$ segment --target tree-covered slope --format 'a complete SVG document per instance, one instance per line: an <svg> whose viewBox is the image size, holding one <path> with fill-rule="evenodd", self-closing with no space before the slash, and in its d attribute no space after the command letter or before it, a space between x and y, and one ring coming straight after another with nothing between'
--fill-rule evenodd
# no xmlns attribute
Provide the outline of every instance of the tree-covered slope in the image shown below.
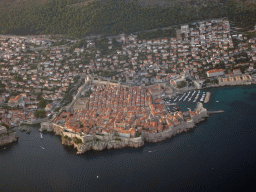
<svg viewBox="0 0 256 192"><path fill-rule="evenodd" d="M124 32L126 33L162 27L169 26L173 24L177 24L189 22L194 20L228 16L227 13L233 18L237 20L239 19L234 14L243 14L247 9L238 10L236 7L238 6L235 0L228 0L224 1L224 4L219 1L215 1L205 0L202 4L200 0L173 1L170 6L145 6L142 0L110 0L98 1L73 0L46 0L46 2L40 4L40 6L36 3L26 4L26 9L5 9L0 16L0 33L5 34L66 34L71 36L78 37L94 34L106 34L111 35ZM250 16L251 15L255 14L255 9L251 8ZM226 6L233 6L234 8L230 8ZM235 9L237 13L233 13ZM171 0L165 1L170 2Z"/></svg>

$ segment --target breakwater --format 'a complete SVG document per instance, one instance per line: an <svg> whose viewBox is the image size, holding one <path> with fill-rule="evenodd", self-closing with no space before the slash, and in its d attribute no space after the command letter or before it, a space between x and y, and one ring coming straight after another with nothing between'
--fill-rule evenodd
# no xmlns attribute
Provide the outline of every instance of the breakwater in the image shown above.
<svg viewBox="0 0 256 192"><path fill-rule="evenodd" d="M225 111L221 110L217 110L219 111L210 111L206 112L210 115L210 114L214 114L223 113Z"/></svg>
<svg viewBox="0 0 256 192"><path fill-rule="evenodd" d="M204 103L208 103L210 99L211 93L209 92L207 92L206 95L204 102Z"/></svg>

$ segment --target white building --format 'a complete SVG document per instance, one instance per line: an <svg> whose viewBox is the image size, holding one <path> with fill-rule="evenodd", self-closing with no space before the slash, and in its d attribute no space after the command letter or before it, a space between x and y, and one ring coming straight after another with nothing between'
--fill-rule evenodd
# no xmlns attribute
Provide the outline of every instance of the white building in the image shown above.
<svg viewBox="0 0 256 192"><path fill-rule="evenodd" d="M224 75L224 70L222 69L213 69L208 71L207 72L207 76L210 77L215 77L219 76Z"/></svg>
<svg viewBox="0 0 256 192"><path fill-rule="evenodd" d="M189 33L189 25L182 25L181 28L181 33Z"/></svg>

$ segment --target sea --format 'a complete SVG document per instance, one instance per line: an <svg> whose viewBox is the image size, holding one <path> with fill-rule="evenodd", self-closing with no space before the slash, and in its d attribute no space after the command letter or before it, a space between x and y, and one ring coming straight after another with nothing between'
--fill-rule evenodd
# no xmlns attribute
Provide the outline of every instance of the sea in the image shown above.
<svg viewBox="0 0 256 192"><path fill-rule="evenodd" d="M238 86L233 87L212 88L200 91L211 92L211 100L204 106L209 110L224 110L224 113L211 115L208 119L198 124L193 130L185 132L159 143L146 143L142 148L126 148L117 150L91 151L81 155L76 155L76 151L72 147L62 146L60 136L48 132L40 133L37 126L31 128L30 135L16 130L20 141L0 148L0 192L18 191L22 192L47 191L112 191L182 191L245 191L255 188L256 176L256 86ZM195 108L196 103L184 101L180 101L178 105L182 111Z"/></svg>

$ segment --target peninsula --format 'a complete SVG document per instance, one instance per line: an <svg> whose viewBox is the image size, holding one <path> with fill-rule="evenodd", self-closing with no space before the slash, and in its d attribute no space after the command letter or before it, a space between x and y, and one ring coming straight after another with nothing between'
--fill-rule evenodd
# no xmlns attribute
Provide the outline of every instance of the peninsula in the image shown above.
<svg viewBox="0 0 256 192"><path fill-rule="evenodd" d="M127 146L132 147L139 147L143 146L145 141L150 142L158 142L171 137L178 133L186 131L194 127L196 123L205 119L208 115L207 110L203 107L202 103L198 102L195 111L182 112L178 110L173 113L168 113L164 100L161 98L165 93L165 88L160 85L155 85L147 87L140 86L130 87L104 81L92 80L87 78L85 84L80 89L81 98L77 98L67 107L65 111L60 112L52 122L42 122L40 131L54 131L57 135L61 135L63 145L73 145L78 150L77 154L83 153L89 150L97 150L122 148Z"/></svg>
<svg viewBox="0 0 256 192"><path fill-rule="evenodd" d="M171 29L161 29L163 34L159 36L158 30L140 32L133 34L122 34L111 36L93 38L85 37L81 39L67 39L61 36L22 36L0 35L0 72L0 122L12 127L22 124L33 124L42 123L42 129L56 130L60 135L63 131L63 143L72 144L74 137L76 143L82 144L103 141L114 141L120 144L125 141L124 145L141 146L144 141L156 141L164 139L166 135L153 137L146 135L159 135L171 129L174 135L174 127L189 124L190 120L196 122L193 118L196 114L197 109L194 111L180 112L178 108L180 102L210 102L210 93L200 92L200 89L212 87L256 84L256 44L254 31L248 31L244 33L226 18L199 21L175 26ZM53 127L60 127L59 131ZM86 151L82 149L78 151Z"/></svg>

